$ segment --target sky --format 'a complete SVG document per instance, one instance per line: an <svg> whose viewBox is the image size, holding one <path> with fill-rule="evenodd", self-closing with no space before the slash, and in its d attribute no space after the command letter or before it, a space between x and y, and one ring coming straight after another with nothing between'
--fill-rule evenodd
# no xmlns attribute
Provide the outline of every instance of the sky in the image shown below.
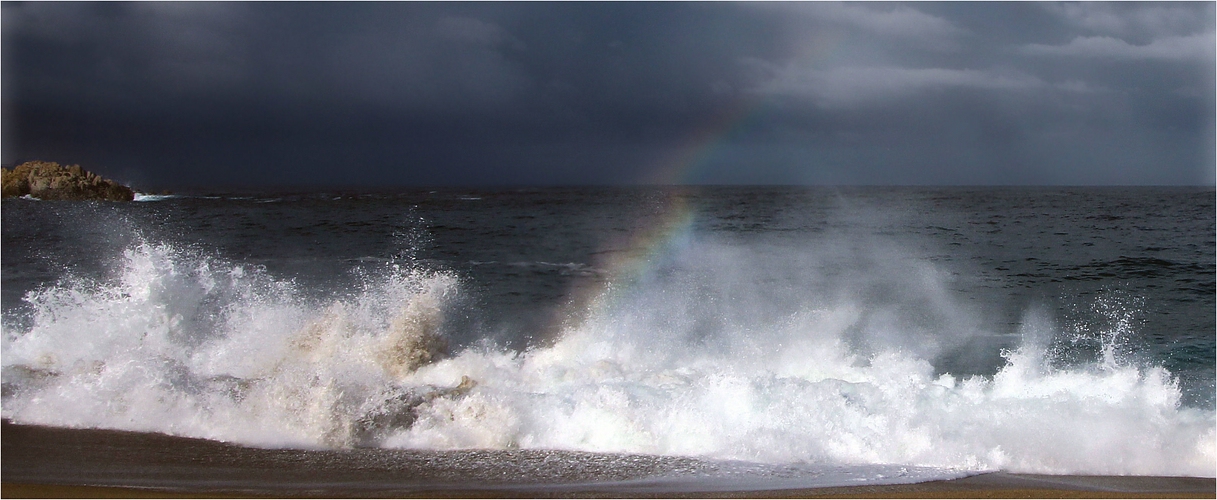
<svg viewBox="0 0 1217 500"><path fill-rule="evenodd" d="M627 2L622 3L202 2L76 3L0 2L0 162L7 167L33 158L77 165L146 189L222 186L318 186L373 187L669 184L890 185L1215 185L1215 3L1086 3L996 2L895 3Z"/></svg>

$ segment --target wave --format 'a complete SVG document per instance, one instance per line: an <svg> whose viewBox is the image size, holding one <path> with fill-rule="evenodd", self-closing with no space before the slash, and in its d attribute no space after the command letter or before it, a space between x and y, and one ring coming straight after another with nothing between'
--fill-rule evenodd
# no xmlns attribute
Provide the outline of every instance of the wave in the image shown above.
<svg viewBox="0 0 1217 500"><path fill-rule="evenodd" d="M520 352L480 343L451 350L446 341L461 291L459 275L393 260L363 274L359 288L331 293L323 299L264 269L143 241L124 251L121 271L110 281L69 278L25 296L31 320L3 332L3 416L19 423L148 431L267 447L463 449L547 449L656 454L768 463L808 463L828 466L892 464L958 470L1085 474L1213 475L1215 411L1182 406L1178 380L1162 367L1134 362L1122 352L1128 321L1100 333L1100 354L1082 362L1061 363L1057 328L1040 314L1030 313L1017 333L1022 343L1004 350L994 373L946 373L939 356L954 342L938 310L952 308L930 267L921 267L903 293L884 281L882 288L899 307L861 294L780 291L790 307L774 308L765 295L743 285L758 282L739 262L751 249L691 243L674 261L630 282L618 282L586 305L584 319L551 342ZM929 322L907 321L914 313Z"/></svg>
<svg viewBox="0 0 1217 500"><path fill-rule="evenodd" d="M136 192L134 195L133 201L140 202L148 202L161 201L171 199L179 198L182 196L169 194L152 194Z"/></svg>

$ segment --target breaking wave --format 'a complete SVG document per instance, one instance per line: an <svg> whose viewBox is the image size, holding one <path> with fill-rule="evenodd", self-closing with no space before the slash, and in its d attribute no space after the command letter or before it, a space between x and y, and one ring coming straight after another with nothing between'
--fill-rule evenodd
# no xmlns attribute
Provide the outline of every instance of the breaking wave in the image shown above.
<svg viewBox="0 0 1217 500"><path fill-rule="evenodd" d="M1001 352L1000 365L989 373L947 373L940 354L961 342L933 329L952 305L928 264L912 274L906 290L880 304L861 299L867 295L779 288L788 307L773 307L747 270L723 265L747 258L748 248L695 243L668 265L627 284L620 282L589 303L583 319L552 341L520 352L477 343L451 350L447 344L461 282L456 274L394 260L364 275L357 290L318 294L257 268L149 242L125 250L120 271L111 281L69 279L27 294L28 322L6 321L3 337L3 416L21 423L158 432L268 447L504 448L553 449L691 456L755 462L839 465L894 464L949 469L1088 474L1212 475L1215 461L1214 411L1183 406L1178 381L1166 370L1121 354L1122 322L1097 336L1104 346L1093 359L1063 363L1052 340L1063 334L1042 314L1030 313L1017 333L1022 342Z"/></svg>

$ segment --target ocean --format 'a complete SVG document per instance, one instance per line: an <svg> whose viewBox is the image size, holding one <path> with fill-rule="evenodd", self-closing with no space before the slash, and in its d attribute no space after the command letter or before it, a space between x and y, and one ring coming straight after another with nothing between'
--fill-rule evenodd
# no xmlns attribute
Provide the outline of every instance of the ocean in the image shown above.
<svg viewBox="0 0 1217 500"><path fill-rule="evenodd" d="M2 208L2 417L14 424L123 431L201 439L242 449L354 461L353 470L401 453L466 475L416 477L417 488L506 480L544 486L603 484L646 491L783 488L919 482L996 471L1031 474L1212 476L1217 468L1214 407L1217 341L1215 192L1211 188L607 187L212 193L138 196L133 203L4 200ZM149 455L166 446L150 437Z"/></svg>

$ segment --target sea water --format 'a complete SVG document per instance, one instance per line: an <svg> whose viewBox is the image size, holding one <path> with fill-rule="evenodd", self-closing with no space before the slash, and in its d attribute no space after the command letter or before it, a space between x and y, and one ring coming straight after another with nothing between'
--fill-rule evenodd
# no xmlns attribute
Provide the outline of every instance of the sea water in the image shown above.
<svg viewBox="0 0 1217 500"><path fill-rule="evenodd" d="M19 423L166 433L269 448L535 449L698 458L718 465L695 480L820 485L917 481L994 470L1051 474L1214 475L1215 215L1212 189L1164 188L740 188L603 188L208 194L142 197L129 204L11 200L3 203L3 417Z"/></svg>

